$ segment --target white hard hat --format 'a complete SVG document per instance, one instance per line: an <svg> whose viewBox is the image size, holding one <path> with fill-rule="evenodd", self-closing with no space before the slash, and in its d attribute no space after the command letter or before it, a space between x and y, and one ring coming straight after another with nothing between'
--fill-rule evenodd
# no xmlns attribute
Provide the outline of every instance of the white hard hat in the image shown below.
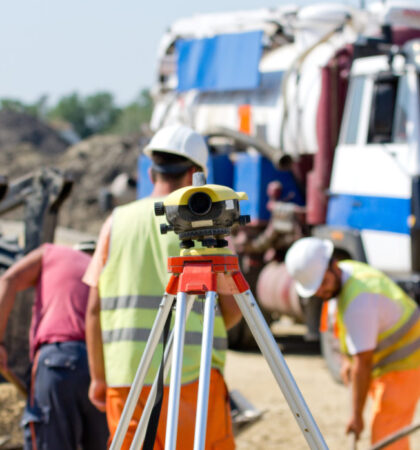
<svg viewBox="0 0 420 450"><path fill-rule="evenodd" d="M285 258L285 263L288 271L295 281L296 290L300 296L305 298L310 297L315 294L322 282L326 271L328 267L330 259L333 253L333 243L329 240L312 237L300 239L293 244L288 251Z"/></svg>
<svg viewBox="0 0 420 450"><path fill-rule="evenodd" d="M191 161L202 168L207 176L207 167L208 151L207 146L202 136L189 127L182 125L169 125L158 130L144 150L144 154L151 157L153 151L157 151L179 155Z"/></svg>

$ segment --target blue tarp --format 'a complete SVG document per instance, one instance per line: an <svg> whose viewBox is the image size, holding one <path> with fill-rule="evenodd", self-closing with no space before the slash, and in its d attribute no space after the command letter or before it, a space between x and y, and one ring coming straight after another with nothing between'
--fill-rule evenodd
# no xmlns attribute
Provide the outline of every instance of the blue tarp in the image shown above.
<svg viewBox="0 0 420 450"><path fill-rule="evenodd" d="M196 88L201 91L218 91L255 89L259 84L259 72L258 68L262 50L262 30L236 34L223 34L211 38L184 40L176 40L176 49L178 60L177 68L178 84L177 90L181 92Z"/></svg>

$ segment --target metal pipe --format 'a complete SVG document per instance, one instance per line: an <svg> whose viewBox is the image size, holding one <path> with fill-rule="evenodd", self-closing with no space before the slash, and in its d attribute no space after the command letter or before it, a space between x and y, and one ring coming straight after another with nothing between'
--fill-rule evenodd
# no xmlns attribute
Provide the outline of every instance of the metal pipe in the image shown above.
<svg viewBox="0 0 420 450"><path fill-rule="evenodd" d="M212 352L215 311L217 293L213 291L209 291L206 295L204 316L202 338L200 368L198 394L196 420L195 427L194 450L204 450L205 446L207 418L208 410L208 401L210 380Z"/></svg>
<svg viewBox="0 0 420 450"><path fill-rule="evenodd" d="M311 449L324 450L329 450L318 427L312 416L306 403L278 347L250 290L239 294L234 294L235 299L263 354L267 361L278 384L282 391L301 430Z"/></svg>
<svg viewBox="0 0 420 450"><path fill-rule="evenodd" d="M214 128L207 130L204 134L209 137L214 137L221 136L229 138L233 140L240 145L248 147L252 147L259 151L263 156L272 161L274 165L283 169L287 169L290 165L292 161L290 157L282 152L281 150L272 146L263 140L226 127L214 127Z"/></svg>
<svg viewBox="0 0 420 450"><path fill-rule="evenodd" d="M168 416L166 432L165 450L176 450L177 430L179 412L179 408L181 381L184 343L185 338L186 318L186 306L187 294L184 292L179 292L177 296L176 311L176 315L174 329L174 351L172 357L172 367L170 385L168 407Z"/></svg>
<svg viewBox="0 0 420 450"><path fill-rule="evenodd" d="M153 355L158 344L164 328L165 323L173 303L175 296L167 293L165 293L160 304L152 329L138 367L126 401L111 445L110 450L117 450L121 448L131 419L133 414L144 383L144 380L151 363Z"/></svg>

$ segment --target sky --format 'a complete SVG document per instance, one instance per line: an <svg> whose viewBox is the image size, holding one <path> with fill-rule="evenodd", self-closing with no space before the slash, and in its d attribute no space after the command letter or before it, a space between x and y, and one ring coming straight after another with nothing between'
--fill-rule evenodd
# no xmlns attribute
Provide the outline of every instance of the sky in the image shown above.
<svg viewBox="0 0 420 450"><path fill-rule="evenodd" d="M85 96L101 91L111 92L119 105L123 106L134 100L140 91L153 85L156 71L156 58L159 41L165 30L177 19L201 13L229 11L275 7L289 3L302 4L314 4L314 0L299 0L292 2L269 0L213 0L202 2L195 0L71 0L0 0L0 98L13 98L29 103L34 102L43 95L47 95L51 106L62 96L75 92ZM356 5L358 0L342 0L341 3Z"/></svg>

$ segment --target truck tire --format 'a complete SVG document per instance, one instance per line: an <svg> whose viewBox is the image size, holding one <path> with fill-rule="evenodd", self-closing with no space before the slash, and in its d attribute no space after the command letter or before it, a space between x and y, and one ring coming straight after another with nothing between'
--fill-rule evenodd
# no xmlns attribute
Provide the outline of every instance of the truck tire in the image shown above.
<svg viewBox="0 0 420 450"><path fill-rule="evenodd" d="M228 346L230 349L248 351L254 351L259 349L258 345L254 338L250 329L244 319L240 319L242 320L236 325L228 331ZM268 326L272 323L272 319L271 314L261 309L263 315Z"/></svg>
<svg viewBox="0 0 420 450"><path fill-rule="evenodd" d="M258 346L247 324L243 318L238 324L228 331L228 348L235 350L252 351L257 350Z"/></svg>
<svg viewBox="0 0 420 450"><path fill-rule="evenodd" d="M334 336L334 333L330 330L320 333L321 352L324 359L326 363L328 369L334 380L339 383L343 383L342 382L340 374L341 360L339 342L338 338Z"/></svg>

